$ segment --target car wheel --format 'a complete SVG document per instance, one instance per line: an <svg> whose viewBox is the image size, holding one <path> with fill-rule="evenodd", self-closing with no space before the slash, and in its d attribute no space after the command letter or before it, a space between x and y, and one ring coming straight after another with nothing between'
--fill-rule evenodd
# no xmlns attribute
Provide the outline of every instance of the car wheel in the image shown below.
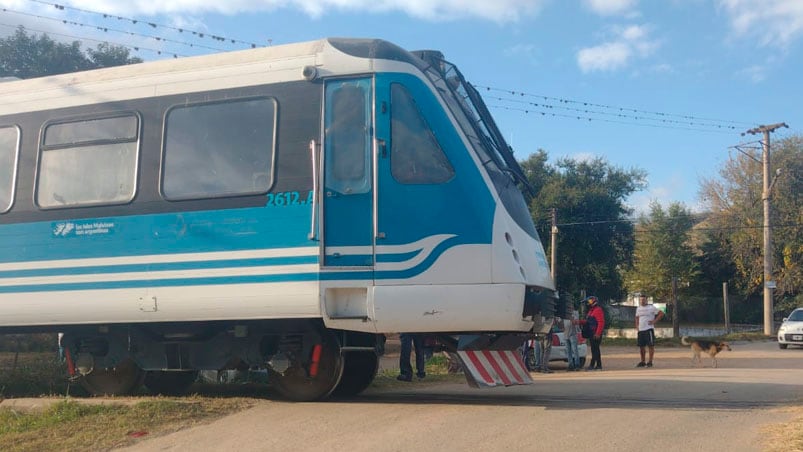
<svg viewBox="0 0 803 452"><path fill-rule="evenodd" d="M779 348L782 349L787 349L788 345L789 344L785 344L779 343Z"/></svg>

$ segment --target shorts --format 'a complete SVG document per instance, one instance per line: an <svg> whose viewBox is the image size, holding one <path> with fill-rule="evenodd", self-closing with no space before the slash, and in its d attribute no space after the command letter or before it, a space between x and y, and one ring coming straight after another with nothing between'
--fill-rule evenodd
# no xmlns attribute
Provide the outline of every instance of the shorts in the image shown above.
<svg viewBox="0 0 803 452"><path fill-rule="evenodd" d="M637 343L639 347L654 346L655 340L654 329L647 329L649 330L639 331L638 336Z"/></svg>

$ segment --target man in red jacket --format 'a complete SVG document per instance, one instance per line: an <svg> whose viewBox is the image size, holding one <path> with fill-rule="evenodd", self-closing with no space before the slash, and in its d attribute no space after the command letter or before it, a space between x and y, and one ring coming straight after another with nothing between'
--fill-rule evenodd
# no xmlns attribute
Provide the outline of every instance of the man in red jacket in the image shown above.
<svg viewBox="0 0 803 452"><path fill-rule="evenodd" d="M588 305L588 310L585 319L578 322L582 325L588 323L594 327L594 334L589 340L591 348L592 356L590 363L586 370L589 371L598 370L602 370L600 346L602 339L602 335L605 325L604 313L596 296L589 296L583 301Z"/></svg>

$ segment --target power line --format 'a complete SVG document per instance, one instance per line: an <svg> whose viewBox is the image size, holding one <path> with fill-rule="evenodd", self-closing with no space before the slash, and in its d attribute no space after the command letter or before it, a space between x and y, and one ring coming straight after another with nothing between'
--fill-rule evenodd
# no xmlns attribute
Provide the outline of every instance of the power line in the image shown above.
<svg viewBox="0 0 803 452"><path fill-rule="evenodd" d="M581 115L576 115L564 114L540 110L518 108L500 105L489 105L490 108L502 109L506 110L523 112L527 114L532 113L544 116L561 117L579 120L604 122L618 124L667 129L694 131L699 132L714 133L731 134L732 132L721 130L674 126L658 124L642 123L630 121L621 121L604 118L597 118Z"/></svg>
<svg viewBox="0 0 803 452"><path fill-rule="evenodd" d="M634 113L677 118L698 122L702 121L727 124L740 125L755 125L752 123L748 122L710 118L688 115L677 114L664 112L647 110L596 103L585 101L529 93L521 91L500 88L481 85L474 85L475 87L484 89L487 91L493 91L507 93L514 96L525 97L529 97L569 104L579 104L588 107L594 107L622 111L626 111Z"/></svg>
<svg viewBox="0 0 803 452"><path fill-rule="evenodd" d="M28 30L40 33L58 36L85 41L91 41L99 43L109 44L130 49L138 52L139 51L143 50L155 53L159 55L167 54L168 55L172 55L174 58L187 56L178 53L168 52L161 50L138 46L132 46L128 45L105 40L101 40L79 36L65 34L29 28L26 29ZM0 26L16 29L20 26L10 24L0 23Z"/></svg>
<svg viewBox="0 0 803 452"><path fill-rule="evenodd" d="M99 31L108 32L113 32L152 39L156 41L179 44L191 47L195 47L218 51L225 51L225 49L190 43L157 36L144 34L95 25L88 24L75 21L51 17L17 11L6 8L2 8L2 11L15 14L53 21L60 22L66 25L93 28Z"/></svg>
<svg viewBox="0 0 803 452"><path fill-rule="evenodd" d="M116 19L130 22L135 25L140 24L144 24L153 28L163 28L182 33L186 32L191 34L200 38L207 38L222 42L229 42L233 44L244 44L254 48L263 46L255 43L238 39L207 33L185 28L175 27L154 22L131 18L90 10L73 7L42 0L29 0L27 1L52 6L59 10L69 10L96 15L101 16L105 19ZM268 39L269 44L272 40Z"/></svg>
<svg viewBox="0 0 803 452"><path fill-rule="evenodd" d="M528 105L540 108L553 109L558 109L577 112L585 114L593 114L633 119L639 121L653 121L670 124L675 124L702 127L710 127L720 129L736 130L737 126L719 124L662 118L653 118L645 116L640 116L632 114L603 111L588 109L583 109L559 105L554 105L547 103L540 103L517 99L506 98L495 96L486 96L490 99L506 102L510 102Z"/></svg>
<svg viewBox="0 0 803 452"><path fill-rule="evenodd" d="M640 221L637 219L620 219L616 220L582 221L556 224L557 227L580 226L590 226L606 224L627 223L637 225ZM739 230L746 229L763 229L764 225L759 225L751 226L746 225L742 226L731 226L709 227L692 227L688 232L703 231ZM786 229L803 228L803 223L789 223L787 224L782 224L777 226L773 225L773 228L782 228ZM641 229L641 231L649 232L658 230L658 229L646 227ZM548 226L545 222L541 222L546 226Z"/></svg>

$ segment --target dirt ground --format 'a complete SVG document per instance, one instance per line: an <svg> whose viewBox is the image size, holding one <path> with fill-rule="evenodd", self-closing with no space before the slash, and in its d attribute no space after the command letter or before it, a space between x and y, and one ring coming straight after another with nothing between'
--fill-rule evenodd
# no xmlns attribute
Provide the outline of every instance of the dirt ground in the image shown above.
<svg viewBox="0 0 803 452"><path fill-rule="evenodd" d="M289 403L263 399L253 408L204 425L140 442L129 450L152 451L206 449L291 451L303 450L378 451L431 450L543 450L592 447L595 451L640 451L648 449L664 451L758 451L767 446L762 427L790 419L789 407L799 407L803 401L803 349L779 350L775 342L733 343L733 352L724 351L715 370L707 359L702 366L691 366L689 348L658 348L653 369L635 369L639 354L635 347L606 347L603 342L603 372L562 372L566 364L554 363L554 374L533 374L535 385L477 390L462 384L433 384L415 382L386 388L372 388L354 399L314 403ZM394 365L393 352L382 361L391 370Z"/></svg>

